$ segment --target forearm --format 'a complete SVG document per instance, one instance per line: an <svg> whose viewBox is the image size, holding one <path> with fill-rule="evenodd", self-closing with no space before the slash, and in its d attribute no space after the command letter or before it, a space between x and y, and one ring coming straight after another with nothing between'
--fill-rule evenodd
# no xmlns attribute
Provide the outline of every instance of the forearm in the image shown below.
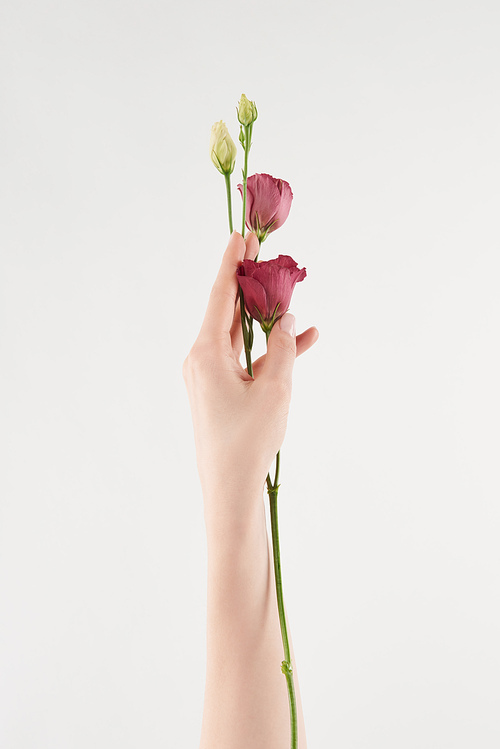
<svg viewBox="0 0 500 749"><path fill-rule="evenodd" d="M250 491L239 491L237 499L224 489L204 492L208 550L207 663L207 671L201 749L284 749L290 749L290 719L286 682L281 670L283 651L277 605L271 546L267 534L262 492L254 488ZM293 664L299 721L299 748L306 749L305 734L295 664Z"/></svg>

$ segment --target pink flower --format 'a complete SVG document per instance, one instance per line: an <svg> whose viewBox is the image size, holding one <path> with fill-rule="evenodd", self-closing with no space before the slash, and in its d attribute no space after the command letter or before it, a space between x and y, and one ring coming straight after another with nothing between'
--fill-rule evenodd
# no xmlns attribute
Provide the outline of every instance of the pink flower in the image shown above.
<svg viewBox="0 0 500 749"><path fill-rule="evenodd" d="M283 180L275 178L267 174L255 174L247 179L246 227L256 233L260 241L264 241L269 233L279 228L285 221L289 213L293 196L289 183ZM239 183L238 188L243 198L243 185Z"/></svg>
<svg viewBox="0 0 500 749"><path fill-rule="evenodd" d="M246 308L249 314L260 323L264 331L268 332L277 320L287 312L295 285L306 277L306 268L299 269L296 262L288 255L279 255L277 259L258 262L246 259L242 263L238 269L237 274L239 284L242 289Z"/></svg>

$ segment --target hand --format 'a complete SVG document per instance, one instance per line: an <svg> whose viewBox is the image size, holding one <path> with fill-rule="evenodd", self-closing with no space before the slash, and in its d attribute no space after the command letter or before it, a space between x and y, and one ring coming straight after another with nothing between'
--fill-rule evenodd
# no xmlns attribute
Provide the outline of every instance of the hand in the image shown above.
<svg viewBox="0 0 500 749"><path fill-rule="evenodd" d="M294 329L290 334L284 328L294 322L293 315L286 314L273 328L269 337L267 353L253 364L253 379L239 362L243 347L236 270L244 258L255 259L259 249L257 237L252 232L244 239L235 231L229 240L216 281L212 289L206 314L199 335L183 365L183 373L189 396L193 421L199 473L205 497L215 492L222 486L231 486L236 504L241 491L260 493L273 460L284 439L291 396L293 367L296 356L308 350L318 338L318 331L314 326L296 337Z"/></svg>

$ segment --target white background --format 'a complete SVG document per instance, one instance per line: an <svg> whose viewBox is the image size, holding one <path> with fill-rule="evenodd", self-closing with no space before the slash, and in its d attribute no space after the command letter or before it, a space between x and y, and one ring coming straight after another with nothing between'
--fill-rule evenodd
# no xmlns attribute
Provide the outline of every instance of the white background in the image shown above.
<svg viewBox="0 0 500 749"><path fill-rule="evenodd" d="M287 252L309 271L292 300L299 330L317 324L321 340L296 363L292 409L283 453L280 515L285 596L293 634L310 749L499 749L500 655L499 327L500 7L495 0L264 2L124 0L3 0L0 12L1 114L0 118L1 464L0 541L0 744L3 749L140 749L198 747L205 671L206 558L204 528L189 409L181 374L182 362L196 336L227 237L224 182L208 158L211 123L223 118L237 140L235 107L242 91L259 106L249 172L267 172L290 181L295 197L288 223L264 245L263 260ZM232 185L240 180L241 154Z"/></svg>

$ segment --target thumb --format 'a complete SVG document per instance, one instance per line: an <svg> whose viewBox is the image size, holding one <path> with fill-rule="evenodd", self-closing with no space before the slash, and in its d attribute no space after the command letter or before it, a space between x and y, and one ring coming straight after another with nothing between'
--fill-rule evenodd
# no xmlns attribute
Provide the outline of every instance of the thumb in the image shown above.
<svg viewBox="0 0 500 749"><path fill-rule="evenodd" d="M296 352L296 338L295 317L289 313L285 313L273 327L269 336L265 363L262 374L264 379L276 382L281 381L285 383L291 391L293 365L295 364Z"/></svg>

